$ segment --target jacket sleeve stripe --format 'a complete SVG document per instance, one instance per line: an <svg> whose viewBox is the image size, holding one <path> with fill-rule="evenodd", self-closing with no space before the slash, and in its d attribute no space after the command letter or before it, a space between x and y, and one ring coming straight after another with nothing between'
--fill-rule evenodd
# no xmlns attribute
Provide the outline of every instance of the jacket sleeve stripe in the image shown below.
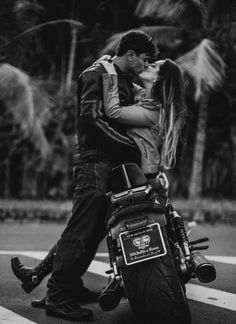
<svg viewBox="0 0 236 324"><path fill-rule="evenodd" d="M114 128L110 127L108 123L100 119L94 122L94 125L102 131L107 137L112 139L121 144L124 145L134 148L136 148L134 142L127 137L122 135L116 131L115 132Z"/></svg>

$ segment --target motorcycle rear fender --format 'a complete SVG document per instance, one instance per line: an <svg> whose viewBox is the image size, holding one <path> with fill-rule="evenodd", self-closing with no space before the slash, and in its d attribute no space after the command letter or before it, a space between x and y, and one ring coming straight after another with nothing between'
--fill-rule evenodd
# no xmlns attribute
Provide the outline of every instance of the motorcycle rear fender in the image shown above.
<svg viewBox="0 0 236 324"><path fill-rule="evenodd" d="M150 224L157 223L159 223L161 227L166 225L167 224L166 219L166 217L164 213L157 214L156 212L146 211L140 211L142 212L134 213L134 214L123 217L112 227L110 229L111 236L113 240L118 239L120 233L128 230L132 230L146 226Z"/></svg>

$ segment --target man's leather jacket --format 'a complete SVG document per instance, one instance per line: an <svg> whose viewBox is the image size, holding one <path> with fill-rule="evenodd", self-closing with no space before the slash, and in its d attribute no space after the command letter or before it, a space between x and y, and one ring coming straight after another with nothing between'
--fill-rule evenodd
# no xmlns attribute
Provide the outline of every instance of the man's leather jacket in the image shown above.
<svg viewBox="0 0 236 324"><path fill-rule="evenodd" d="M126 130L123 126L115 123L110 120L105 115L103 103L103 79L102 75L107 72L102 65L98 63L88 68L79 76L77 94L76 125L77 144L76 149L76 154L77 160L87 156L96 156L100 159L107 158L111 160L116 164L128 162L139 162L139 150L133 141L127 137L125 132ZM121 106L126 106L134 103L134 86L132 82L131 76L122 72L116 66L118 78L119 96Z"/></svg>

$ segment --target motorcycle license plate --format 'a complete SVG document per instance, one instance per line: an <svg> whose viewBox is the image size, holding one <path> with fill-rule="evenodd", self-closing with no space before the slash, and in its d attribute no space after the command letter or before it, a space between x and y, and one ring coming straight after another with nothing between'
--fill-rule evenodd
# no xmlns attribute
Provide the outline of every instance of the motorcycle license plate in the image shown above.
<svg viewBox="0 0 236 324"><path fill-rule="evenodd" d="M136 263L148 260L153 258L160 257L166 254L166 248L164 240L162 234L160 226L158 223L154 223L142 228L137 230L124 232L119 234L120 241L123 254L126 265L130 265Z"/></svg>

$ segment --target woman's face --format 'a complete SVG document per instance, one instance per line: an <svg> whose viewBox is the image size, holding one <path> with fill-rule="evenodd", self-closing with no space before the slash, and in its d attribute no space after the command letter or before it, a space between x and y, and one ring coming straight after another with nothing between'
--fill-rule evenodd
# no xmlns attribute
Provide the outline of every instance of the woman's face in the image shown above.
<svg viewBox="0 0 236 324"><path fill-rule="evenodd" d="M148 65L148 66L143 72L139 74L139 78L140 76L141 80L146 81L153 83L154 81L158 80L159 76L159 74L160 66L166 61L164 60L160 60L153 63Z"/></svg>

